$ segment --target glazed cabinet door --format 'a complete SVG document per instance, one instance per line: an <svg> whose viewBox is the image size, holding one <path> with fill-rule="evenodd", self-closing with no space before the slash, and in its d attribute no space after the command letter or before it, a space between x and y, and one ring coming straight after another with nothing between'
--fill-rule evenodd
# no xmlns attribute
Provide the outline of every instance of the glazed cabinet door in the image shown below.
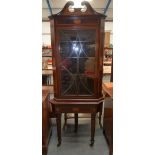
<svg viewBox="0 0 155 155"><path fill-rule="evenodd" d="M86 96L90 97L91 96L95 96L96 81L97 75L97 68L98 70L97 63L97 42L97 36L96 29L67 29L63 28L65 29L60 29L57 31L58 39L58 54L57 52L58 60L58 65L57 63L59 75L58 73L59 79L60 95L61 97L74 96L72 97L79 96Z"/></svg>

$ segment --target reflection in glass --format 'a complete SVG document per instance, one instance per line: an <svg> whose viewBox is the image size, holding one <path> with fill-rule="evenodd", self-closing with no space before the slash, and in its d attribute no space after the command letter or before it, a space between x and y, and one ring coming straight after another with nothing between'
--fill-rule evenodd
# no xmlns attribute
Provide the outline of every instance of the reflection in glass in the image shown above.
<svg viewBox="0 0 155 155"><path fill-rule="evenodd" d="M75 96L80 95L85 95L85 96L89 95L94 95L94 86L96 59L95 60L96 42L96 34L95 30L61 30L59 33L61 40L60 38L60 43L59 47L60 51L60 57L61 61L59 65L60 65L61 75L61 95L63 96L67 96L71 95Z"/></svg>

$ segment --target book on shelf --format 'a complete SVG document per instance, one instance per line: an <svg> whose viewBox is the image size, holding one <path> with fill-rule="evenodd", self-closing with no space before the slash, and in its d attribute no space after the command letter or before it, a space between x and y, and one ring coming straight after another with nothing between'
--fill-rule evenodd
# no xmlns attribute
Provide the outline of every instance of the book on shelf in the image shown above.
<svg viewBox="0 0 155 155"><path fill-rule="evenodd" d="M42 75L42 85L45 86L51 86L53 82L53 77L50 75Z"/></svg>

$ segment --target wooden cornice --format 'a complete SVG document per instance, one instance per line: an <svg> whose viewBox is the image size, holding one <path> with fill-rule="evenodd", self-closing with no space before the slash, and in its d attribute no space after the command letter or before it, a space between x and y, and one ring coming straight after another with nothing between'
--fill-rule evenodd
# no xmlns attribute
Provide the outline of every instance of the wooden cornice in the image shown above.
<svg viewBox="0 0 155 155"><path fill-rule="evenodd" d="M68 1L64 7L59 13L49 16L50 19L54 18L52 17L61 16L85 16L94 15L99 16L103 18L107 17L103 14L96 12L91 6L88 1L82 1L81 4L83 6L85 5L86 6L86 10L84 11L82 11L82 8L73 8L74 4L74 2L72 1ZM71 11L69 11L69 8L70 6L74 9Z"/></svg>

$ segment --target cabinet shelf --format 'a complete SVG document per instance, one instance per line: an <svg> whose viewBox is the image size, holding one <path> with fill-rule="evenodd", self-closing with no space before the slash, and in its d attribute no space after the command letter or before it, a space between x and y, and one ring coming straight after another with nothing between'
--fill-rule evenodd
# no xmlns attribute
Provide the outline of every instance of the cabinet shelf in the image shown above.
<svg viewBox="0 0 155 155"><path fill-rule="evenodd" d="M111 66L112 64L112 62L104 62L104 66Z"/></svg>
<svg viewBox="0 0 155 155"><path fill-rule="evenodd" d="M51 59L52 55L42 55L42 57L50 57Z"/></svg>
<svg viewBox="0 0 155 155"><path fill-rule="evenodd" d="M42 71L53 71L53 69L42 69Z"/></svg>
<svg viewBox="0 0 155 155"><path fill-rule="evenodd" d="M53 73L42 73L42 75L53 75Z"/></svg>
<svg viewBox="0 0 155 155"><path fill-rule="evenodd" d="M44 86L53 86L53 84L51 85L41 85Z"/></svg>

